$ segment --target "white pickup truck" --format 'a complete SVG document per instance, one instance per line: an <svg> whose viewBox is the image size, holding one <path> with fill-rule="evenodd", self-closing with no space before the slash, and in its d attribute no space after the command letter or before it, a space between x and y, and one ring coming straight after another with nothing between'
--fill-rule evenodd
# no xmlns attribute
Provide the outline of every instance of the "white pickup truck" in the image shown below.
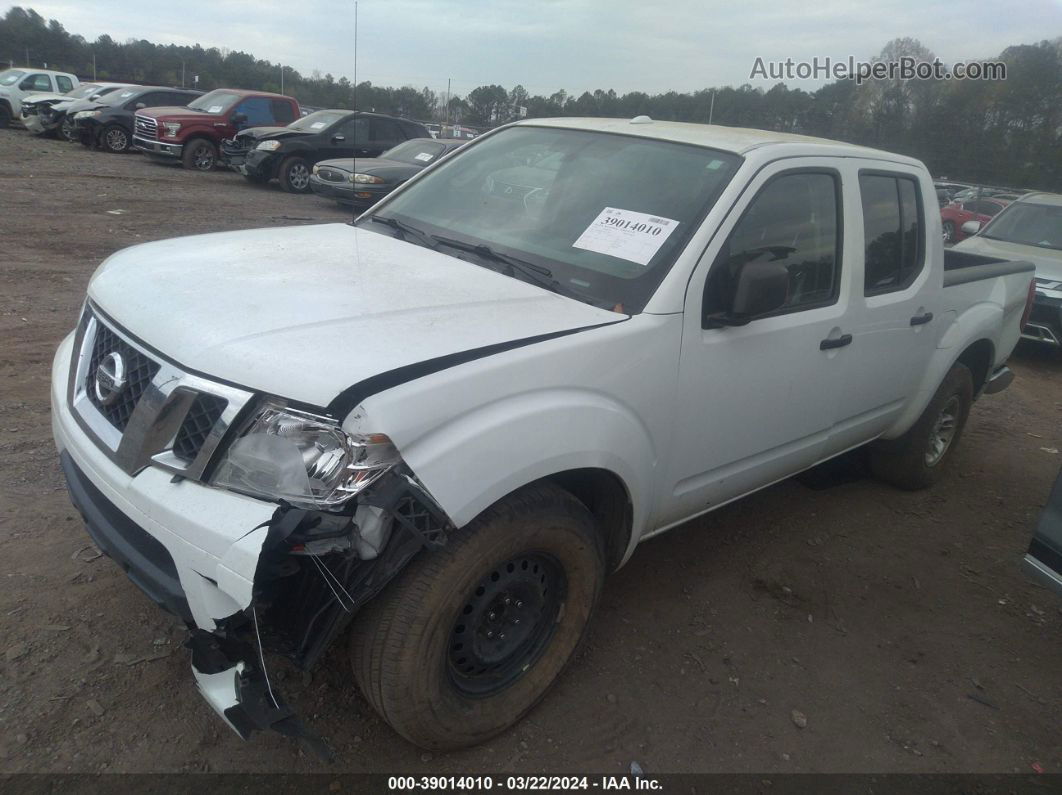
<svg viewBox="0 0 1062 795"><path fill-rule="evenodd" d="M876 474L905 489L929 486L947 469L974 399L1003 389L1013 377L1004 365L1031 305L1032 264L944 252L932 180L920 161L810 137L634 118L525 121L490 132L425 171L353 223L225 233L139 245L111 256L92 277L81 321L58 349L52 375L54 433L71 494L93 538L151 598L188 622L193 673L206 699L242 737L265 726L313 741L267 676L271 653L312 667L332 642L347 636L355 679L367 699L400 735L426 748L465 747L500 732L530 710L569 661L587 625L607 573L624 563L642 540L863 444Z"/></svg>
<svg viewBox="0 0 1062 795"><path fill-rule="evenodd" d="M24 68L0 71L0 129L8 127L11 121L21 119L22 100L27 97L46 93L66 95L79 86L79 79L73 74L41 69Z"/></svg>

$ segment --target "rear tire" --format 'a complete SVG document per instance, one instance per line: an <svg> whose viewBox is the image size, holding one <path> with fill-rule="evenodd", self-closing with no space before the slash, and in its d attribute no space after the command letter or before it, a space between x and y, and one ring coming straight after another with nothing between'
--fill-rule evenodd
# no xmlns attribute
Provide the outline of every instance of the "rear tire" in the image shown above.
<svg viewBox="0 0 1062 795"><path fill-rule="evenodd" d="M277 175L281 186L286 192L304 194L310 192L310 166L306 160L297 156L292 156L285 159L280 165Z"/></svg>
<svg viewBox="0 0 1062 795"><path fill-rule="evenodd" d="M898 439L876 442L871 445L869 459L872 472L880 479L904 490L919 490L929 487L941 479L947 470L961 437L973 400L973 381L971 372L964 364L956 363L950 370L927 407L913 427Z"/></svg>
<svg viewBox="0 0 1062 795"><path fill-rule="evenodd" d="M181 159L184 168L204 172L212 171L216 166L218 159L218 151L216 146L209 140L202 138L197 138L190 141L184 145Z"/></svg>
<svg viewBox="0 0 1062 795"><path fill-rule="evenodd" d="M101 133L99 139L101 145L106 151L117 154L125 153L131 146L131 139L127 131L119 125L115 124L110 124L105 127Z"/></svg>
<svg viewBox="0 0 1062 795"><path fill-rule="evenodd" d="M372 707L402 736L425 749L453 749L477 744L499 733L518 721L540 700L576 651L599 595L606 570L602 540L586 507L568 492L546 483L522 489L491 507L451 537L446 547L422 553L358 616L351 637L351 657L355 679Z"/></svg>

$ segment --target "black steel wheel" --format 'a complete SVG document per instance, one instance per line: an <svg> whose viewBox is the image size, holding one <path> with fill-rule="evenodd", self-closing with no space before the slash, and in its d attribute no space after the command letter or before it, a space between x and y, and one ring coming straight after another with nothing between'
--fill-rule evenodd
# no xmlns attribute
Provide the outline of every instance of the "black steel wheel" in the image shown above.
<svg viewBox="0 0 1062 795"><path fill-rule="evenodd" d="M451 633L449 671L458 690L473 696L489 695L507 687L536 661L552 635L560 607L563 603L567 584L563 570L552 556L534 553L513 558L496 567L480 581L472 591Z"/></svg>
<svg viewBox="0 0 1062 795"><path fill-rule="evenodd" d="M606 570L602 539L588 509L571 494L552 484L539 483L510 494L453 534L443 548L422 551L387 588L364 607L355 620L351 640L351 662L359 688L378 713L403 737L424 748L451 749L477 744L513 725L544 696L576 651L599 595Z"/></svg>

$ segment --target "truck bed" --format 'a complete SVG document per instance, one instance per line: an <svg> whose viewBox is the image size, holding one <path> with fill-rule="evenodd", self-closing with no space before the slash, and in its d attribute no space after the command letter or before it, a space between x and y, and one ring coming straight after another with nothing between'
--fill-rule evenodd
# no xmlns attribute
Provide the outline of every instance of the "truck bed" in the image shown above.
<svg viewBox="0 0 1062 795"><path fill-rule="evenodd" d="M948 287L991 278L1019 273L1036 271L1033 263L1019 260L1014 261L948 249L944 249L944 267L943 286Z"/></svg>

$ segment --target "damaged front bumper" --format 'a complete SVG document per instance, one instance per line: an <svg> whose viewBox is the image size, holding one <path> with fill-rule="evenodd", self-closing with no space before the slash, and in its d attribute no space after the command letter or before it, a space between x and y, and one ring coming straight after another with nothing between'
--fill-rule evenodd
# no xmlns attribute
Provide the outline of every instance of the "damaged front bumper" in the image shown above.
<svg viewBox="0 0 1062 795"><path fill-rule="evenodd" d="M218 714L245 740L254 730L271 729L300 739L325 756L327 747L305 729L269 681L266 653L281 653L303 669L312 667L366 601L374 597L420 550L444 544L451 522L407 470L393 469L350 503L344 513L321 512L270 503L179 478L152 466L130 477L100 450L79 426L65 397L73 341L70 337L60 346L53 369L52 403L53 429L71 499L84 519L90 536L154 602L187 623L193 673L201 694Z"/></svg>

